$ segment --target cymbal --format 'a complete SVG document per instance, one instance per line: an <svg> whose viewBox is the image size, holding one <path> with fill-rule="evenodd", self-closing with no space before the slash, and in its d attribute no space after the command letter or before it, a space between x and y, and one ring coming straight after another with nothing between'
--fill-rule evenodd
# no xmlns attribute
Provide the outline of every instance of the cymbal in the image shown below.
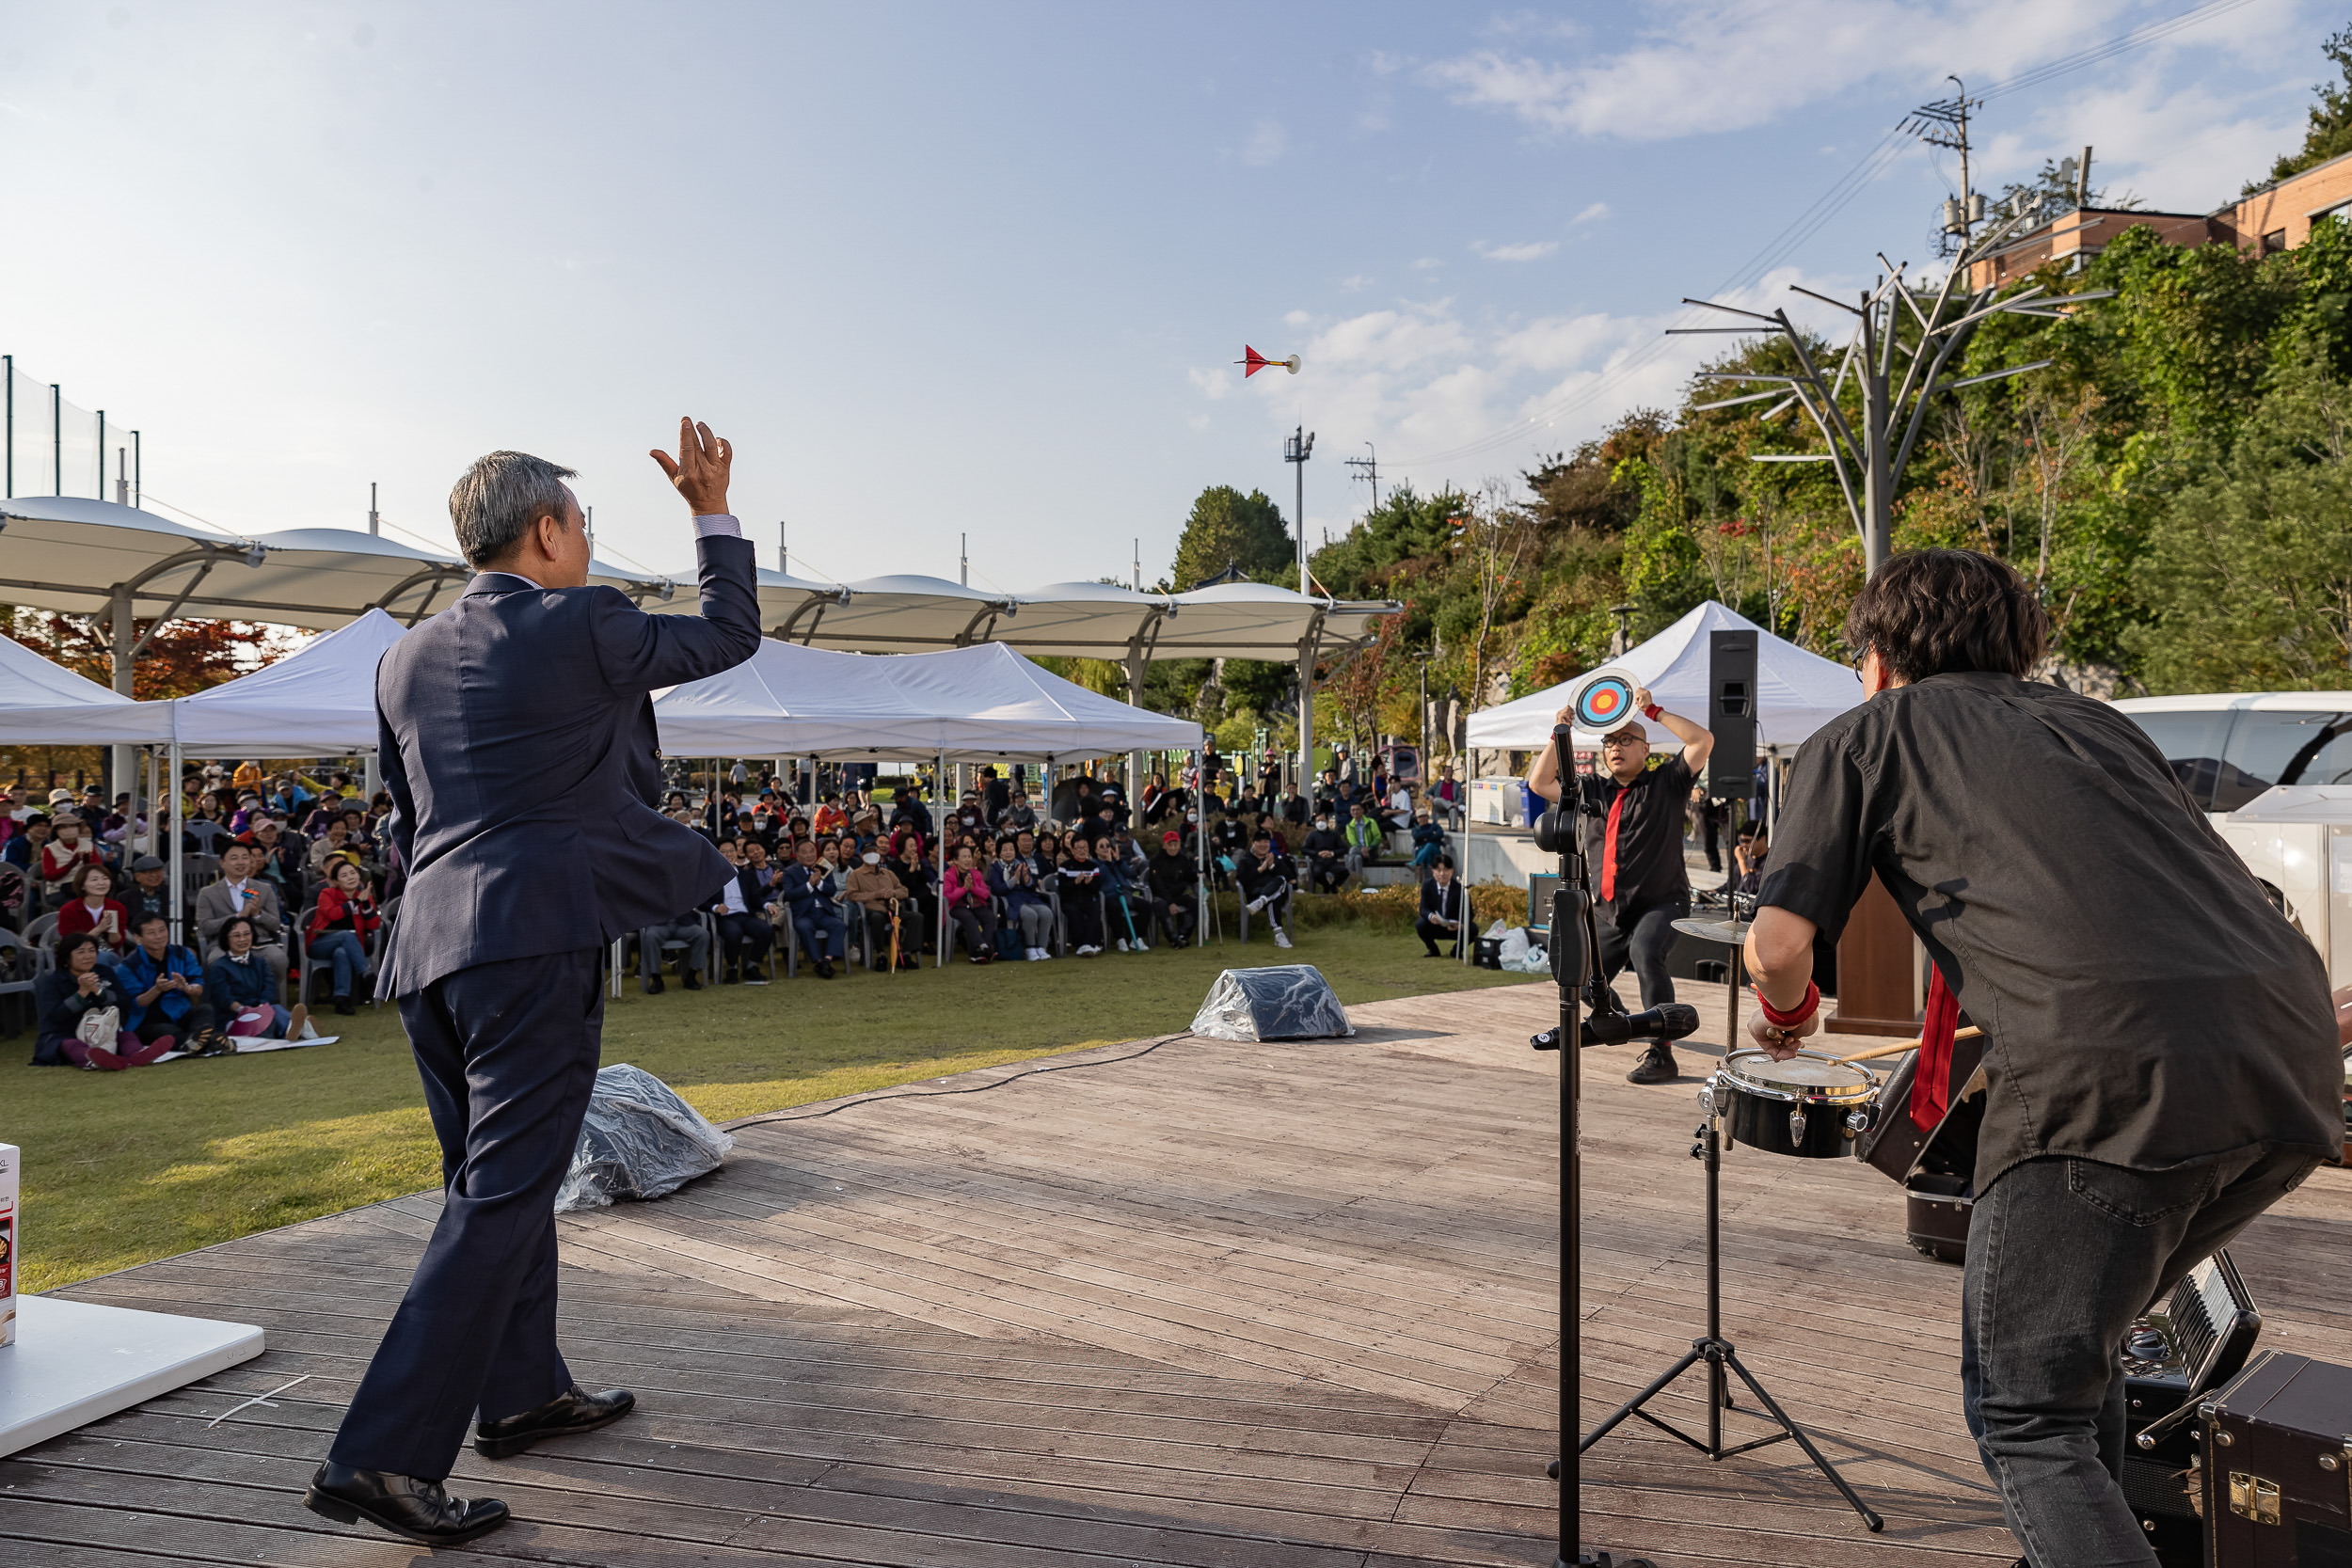
<svg viewBox="0 0 2352 1568"><path fill-rule="evenodd" d="M1712 920L1694 917L1686 917L1673 922L1673 927L1677 931L1707 941L1734 945L1743 943L1753 923L1734 920Z"/></svg>

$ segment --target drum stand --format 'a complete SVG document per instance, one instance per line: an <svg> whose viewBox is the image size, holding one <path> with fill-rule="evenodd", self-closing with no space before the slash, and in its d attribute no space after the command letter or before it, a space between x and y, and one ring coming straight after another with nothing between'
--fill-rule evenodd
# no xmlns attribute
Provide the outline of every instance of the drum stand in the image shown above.
<svg viewBox="0 0 2352 1568"><path fill-rule="evenodd" d="M1795 1424L1740 1359L1732 1343L1723 1337L1721 1316L1720 1174L1722 1159L1721 1117L1711 1101L1692 1153L1702 1160L1706 1170L1707 1330L1676 1363L1580 1440L1580 1454L1629 1417L1642 1418L1716 1462L1792 1437L1814 1465L1825 1475L1873 1533L1883 1529L1883 1518L1867 1507L1803 1430ZM1708 1433L1704 1442L1648 1412L1643 1406L1703 1358L1708 1366ZM1722 1412L1734 1406L1727 1372L1736 1374L1782 1430L1726 1447L1724 1440ZM1736 984L1739 958L1735 948L1732 963Z"/></svg>

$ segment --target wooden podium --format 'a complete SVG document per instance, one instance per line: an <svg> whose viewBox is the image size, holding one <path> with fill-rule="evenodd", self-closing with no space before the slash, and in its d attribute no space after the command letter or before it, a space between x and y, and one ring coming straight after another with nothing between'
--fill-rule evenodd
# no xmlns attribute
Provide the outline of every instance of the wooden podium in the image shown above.
<svg viewBox="0 0 2352 1568"><path fill-rule="evenodd" d="M1850 916L1838 944L1836 1009L1823 1023L1830 1032L1902 1038L1919 1034L1923 1015L1915 1002L1915 936L1884 885L1874 873Z"/></svg>

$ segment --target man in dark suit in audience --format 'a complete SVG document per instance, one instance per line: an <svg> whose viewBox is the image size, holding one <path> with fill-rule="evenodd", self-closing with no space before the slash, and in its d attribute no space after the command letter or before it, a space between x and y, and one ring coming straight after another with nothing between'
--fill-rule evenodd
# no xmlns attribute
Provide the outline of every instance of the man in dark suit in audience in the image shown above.
<svg viewBox="0 0 2352 1568"><path fill-rule="evenodd" d="M409 632L384 656L375 673L382 769L395 805L390 832L406 884L378 990L398 1002L443 1154L444 1207L413 1280L305 1498L311 1510L341 1522L366 1520L415 1543L439 1546L473 1539L507 1519L502 1501L449 1497L442 1487L477 1412L476 1448L493 1459L617 1420L634 1404L628 1391L582 1392L556 1346L557 1246L551 1202L575 1148L598 1062L602 1008L601 950L622 933L703 904L731 873L716 847L651 807L660 786L651 691L723 672L752 656L759 639L752 549L726 506L732 449L705 427L682 420L678 457L653 453L689 505L697 536L701 616L644 614L612 587L590 588L585 518L560 466L518 452L496 451L472 465L450 497L456 539L478 575L453 606Z"/></svg>

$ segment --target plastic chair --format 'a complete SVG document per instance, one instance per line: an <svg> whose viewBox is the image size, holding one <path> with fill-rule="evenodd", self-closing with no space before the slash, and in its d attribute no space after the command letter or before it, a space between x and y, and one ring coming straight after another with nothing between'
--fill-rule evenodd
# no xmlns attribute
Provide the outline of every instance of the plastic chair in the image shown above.
<svg viewBox="0 0 2352 1568"><path fill-rule="evenodd" d="M13 933L0 927L0 1012L6 1018L13 1011L4 1006L7 998L21 995L30 997L35 990L36 978L42 969L42 956L37 948L28 945ZM20 1031L11 1026L6 1030L11 1038Z"/></svg>

